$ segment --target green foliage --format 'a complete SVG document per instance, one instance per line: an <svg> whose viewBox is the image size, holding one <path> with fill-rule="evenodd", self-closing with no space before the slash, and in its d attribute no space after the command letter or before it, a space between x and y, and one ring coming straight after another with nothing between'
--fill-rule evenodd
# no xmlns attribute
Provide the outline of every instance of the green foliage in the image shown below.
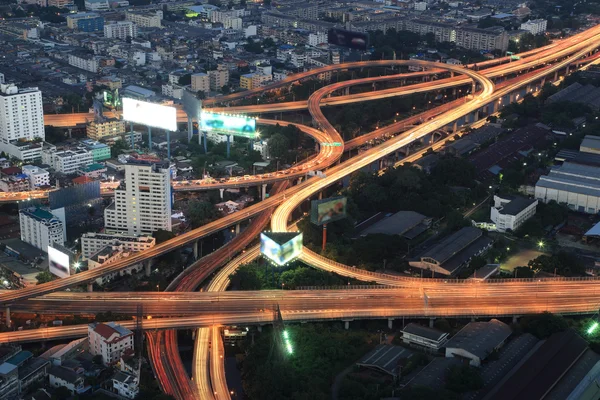
<svg viewBox="0 0 600 400"><path fill-rule="evenodd" d="M93 357L92 360L93 363L98 365L102 365L103 361L103 359L102 355L98 354Z"/></svg>
<svg viewBox="0 0 600 400"><path fill-rule="evenodd" d="M529 261L528 267L536 271L544 271L550 273L556 272L558 275L570 277L571 276L582 276L585 272L585 267L582 261L576 254L564 251L563 251L550 255L541 255L534 259Z"/></svg>
<svg viewBox="0 0 600 400"><path fill-rule="evenodd" d="M452 366L449 370L446 376L446 388L454 392L459 393L481 389L483 387L484 383L479 369L466 365L459 366Z"/></svg>
<svg viewBox="0 0 600 400"><path fill-rule="evenodd" d="M284 158L290 149L289 144L289 140L282 134L279 133L272 136L268 139L268 144L269 154L274 158L279 159Z"/></svg>
<svg viewBox="0 0 600 400"><path fill-rule="evenodd" d="M435 319L434 324L434 328L443 332L449 333L453 330L448 320L444 318L438 318L440 319Z"/></svg>
<svg viewBox="0 0 600 400"><path fill-rule="evenodd" d="M244 49L249 52L256 54L260 54L264 52L264 50L260 42L258 41L254 41L250 38L248 38L246 44L244 44Z"/></svg>
<svg viewBox="0 0 600 400"><path fill-rule="evenodd" d="M540 339L545 339L552 335L552 334L565 331L569 326L567 321L562 316L553 314L548 312L544 312L534 316L527 316L521 319L519 323L521 328L525 332L530 333Z"/></svg>
<svg viewBox="0 0 600 400"><path fill-rule="evenodd" d="M516 267L514 270L514 277L519 278L530 278L534 277L535 273L536 272L532 269L528 267L524 266L519 266L521 267Z"/></svg>
<svg viewBox="0 0 600 400"><path fill-rule="evenodd" d="M41 272L36 275L37 284L41 284L49 282L55 279L55 276L50 273L50 272L46 270Z"/></svg>
<svg viewBox="0 0 600 400"><path fill-rule="evenodd" d="M218 212L212 203L203 200L193 199L188 204L187 215L190 219L191 224L193 228L197 228L206 224L218 218Z"/></svg>
<svg viewBox="0 0 600 400"><path fill-rule="evenodd" d="M283 358L272 334L264 333L256 338L254 346L250 347L248 354L242 366L242 377L245 391L249 399L254 400L268 399L273 400L296 399L327 400L331 399L330 386L337 372L354 362L374 345L372 337L363 332L349 331L323 324L309 324L300 326L296 325L286 327L294 347L294 354Z"/></svg>
<svg viewBox="0 0 600 400"><path fill-rule="evenodd" d="M115 158L119 155L123 153L124 153L124 151L130 149L129 144L126 140L122 139L118 139L111 147L111 157Z"/></svg>
<svg viewBox="0 0 600 400"><path fill-rule="evenodd" d="M263 286L263 282L259 273L258 270L260 268L257 263L252 263L250 264L242 265L232 274L229 277L232 285L240 290L260 290Z"/></svg>
<svg viewBox="0 0 600 400"><path fill-rule="evenodd" d="M152 235L156 240L156 244L159 244L167 241L175 237L175 234L172 232L160 229L155 231L154 231Z"/></svg>
<svg viewBox="0 0 600 400"><path fill-rule="evenodd" d="M190 85L191 83L191 74L187 73L189 74L185 74L179 77L178 84L182 86Z"/></svg>

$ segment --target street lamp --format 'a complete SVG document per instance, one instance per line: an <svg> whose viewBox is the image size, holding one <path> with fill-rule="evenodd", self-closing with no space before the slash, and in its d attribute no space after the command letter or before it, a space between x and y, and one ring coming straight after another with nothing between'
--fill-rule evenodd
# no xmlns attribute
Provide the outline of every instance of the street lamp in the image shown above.
<svg viewBox="0 0 600 400"><path fill-rule="evenodd" d="M540 240L537 244L540 249L543 249L545 244L544 243L544 242Z"/></svg>

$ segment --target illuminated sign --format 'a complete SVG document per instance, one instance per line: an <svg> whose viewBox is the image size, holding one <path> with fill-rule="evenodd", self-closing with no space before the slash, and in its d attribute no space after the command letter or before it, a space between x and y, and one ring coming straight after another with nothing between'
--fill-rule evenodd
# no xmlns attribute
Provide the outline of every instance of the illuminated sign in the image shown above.
<svg viewBox="0 0 600 400"><path fill-rule="evenodd" d="M340 142L330 142L332 143L327 142L323 142L320 144L324 147L341 147L342 145L342 143Z"/></svg>
<svg viewBox="0 0 600 400"><path fill-rule="evenodd" d="M340 220L346 217L346 213L347 197L336 197L322 200L316 200L311 202L311 222L317 225L321 225Z"/></svg>
<svg viewBox="0 0 600 400"><path fill-rule="evenodd" d="M61 278L65 278L70 276L70 259L69 255L61 251L50 246L48 246L49 272Z"/></svg>
<svg viewBox="0 0 600 400"><path fill-rule="evenodd" d="M202 111L200 121L200 129L206 131L210 131L226 135L232 135L252 139L256 138L256 119L244 116L235 116Z"/></svg>
<svg viewBox="0 0 600 400"><path fill-rule="evenodd" d="M299 232L268 232L260 234L260 250L262 255L279 266L282 266L296 258L301 254L303 246L303 235Z"/></svg>
<svg viewBox="0 0 600 400"><path fill-rule="evenodd" d="M123 110L123 120L143 125L171 131L177 131L177 112L176 108L153 103L146 102L130 98L122 98Z"/></svg>

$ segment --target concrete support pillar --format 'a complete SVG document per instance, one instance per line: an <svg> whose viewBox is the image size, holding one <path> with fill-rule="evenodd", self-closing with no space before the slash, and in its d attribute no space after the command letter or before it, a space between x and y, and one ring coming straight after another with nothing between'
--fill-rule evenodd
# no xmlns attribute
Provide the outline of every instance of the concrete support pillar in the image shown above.
<svg viewBox="0 0 600 400"><path fill-rule="evenodd" d="M147 260L144 264L145 272L145 276L147 276L147 277L151 275L152 264L152 260Z"/></svg>
<svg viewBox="0 0 600 400"><path fill-rule="evenodd" d="M89 282L88 284L87 282L87 291L89 292L93 292L93 282Z"/></svg>
<svg viewBox="0 0 600 400"><path fill-rule="evenodd" d="M434 327L435 318L430 318L429 321L429 327L432 328Z"/></svg>
<svg viewBox="0 0 600 400"><path fill-rule="evenodd" d="M191 117L189 116L187 117L188 131L188 143L190 143L192 139L193 135L193 122Z"/></svg>
<svg viewBox="0 0 600 400"><path fill-rule="evenodd" d="M219 188L220 198L222 200L223 200L224 194L224 190L226 189L221 188L220 190Z"/></svg>
<svg viewBox="0 0 600 400"><path fill-rule="evenodd" d="M193 329L192 332L192 339L195 340L196 336L196 334L197 330L195 329Z"/></svg>
<svg viewBox="0 0 600 400"><path fill-rule="evenodd" d="M11 326L11 324L10 307L7 306L5 310L5 315L7 328Z"/></svg>
<svg viewBox="0 0 600 400"><path fill-rule="evenodd" d="M261 199L264 200L266 199L267 191L267 184L262 184L261 187Z"/></svg>
<svg viewBox="0 0 600 400"><path fill-rule="evenodd" d="M168 129L166 133L167 137L167 159L170 160L171 156L171 150L170 133L171 133Z"/></svg>
<svg viewBox="0 0 600 400"><path fill-rule="evenodd" d="M474 113L474 118L473 122L475 122L479 120L479 110L476 110Z"/></svg>
<svg viewBox="0 0 600 400"><path fill-rule="evenodd" d="M477 84L478 83L474 82L472 84L471 90L471 94L475 94L475 93L477 89Z"/></svg>
<svg viewBox="0 0 600 400"><path fill-rule="evenodd" d="M349 329L349 325L350 321L349 320L345 320L344 323L344 329L348 330Z"/></svg>
<svg viewBox="0 0 600 400"><path fill-rule="evenodd" d="M567 65L566 69L565 76L569 74L569 65Z"/></svg>
<svg viewBox="0 0 600 400"><path fill-rule="evenodd" d="M471 317L471 322L475 322L476 320L476 318L475 317Z"/></svg>
<svg viewBox="0 0 600 400"><path fill-rule="evenodd" d="M456 120L453 124L452 132L455 133L457 132L458 128L458 123Z"/></svg>
<svg viewBox="0 0 600 400"><path fill-rule="evenodd" d="M148 127L148 147L151 151L152 147L152 129L149 125ZM133 133L132 135L132 144L133 142Z"/></svg>
<svg viewBox="0 0 600 400"><path fill-rule="evenodd" d="M323 191L319 192L318 196L318 200L322 200L323 198L323 192L321 192Z"/></svg>
<svg viewBox="0 0 600 400"><path fill-rule="evenodd" d="M454 76L454 71L450 71L450 77L453 78Z"/></svg>
<svg viewBox="0 0 600 400"><path fill-rule="evenodd" d="M544 78L542 78L541 82L541 86L542 88L545 84L546 80L545 76Z"/></svg>
<svg viewBox="0 0 600 400"><path fill-rule="evenodd" d="M555 71L554 76L554 80L555 82L558 78L558 71Z"/></svg>
<svg viewBox="0 0 600 400"><path fill-rule="evenodd" d="M393 327L393 320L394 320L393 318L389 318L388 321L388 329L392 329Z"/></svg>
<svg viewBox="0 0 600 400"><path fill-rule="evenodd" d="M297 183L299 185L302 183L302 179L304 178L300 177L299 176Z"/></svg>
<svg viewBox="0 0 600 400"><path fill-rule="evenodd" d="M344 94L347 96L350 95L350 87L346 87L344 90Z"/></svg>
<svg viewBox="0 0 600 400"><path fill-rule="evenodd" d="M207 152L207 136L206 132L203 132L203 137L204 151L206 155Z"/></svg>
<svg viewBox="0 0 600 400"><path fill-rule="evenodd" d="M513 315L512 319L512 323L515 324L518 322L518 317L517 315Z"/></svg>
<svg viewBox="0 0 600 400"><path fill-rule="evenodd" d="M498 111L498 110L501 105L501 100L502 100L500 97L499 101L494 101L493 104L493 113L499 112Z"/></svg>
<svg viewBox="0 0 600 400"><path fill-rule="evenodd" d="M262 332L262 325L258 325L257 328L258 332Z"/></svg>
<svg viewBox="0 0 600 400"><path fill-rule="evenodd" d="M240 232L240 224L238 224L240 223L236 224L235 229L235 233L237 236Z"/></svg>
<svg viewBox="0 0 600 400"><path fill-rule="evenodd" d="M198 247L199 241L195 241L193 245L193 249L194 259L198 259Z"/></svg>
<svg viewBox="0 0 600 400"><path fill-rule="evenodd" d="M134 149L135 147L134 133L133 128L133 124L134 123L130 122L130 132L131 138L130 136L131 144L131 149Z"/></svg>
<svg viewBox="0 0 600 400"><path fill-rule="evenodd" d="M68 137L71 138L72 138L72 128L68 128Z"/></svg>
<svg viewBox="0 0 600 400"><path fill-rule="evenodd" d="M227 143L226 154L226 158L229 159L230 157L230 153L231 139L231 135L227 135Z"/></svg>

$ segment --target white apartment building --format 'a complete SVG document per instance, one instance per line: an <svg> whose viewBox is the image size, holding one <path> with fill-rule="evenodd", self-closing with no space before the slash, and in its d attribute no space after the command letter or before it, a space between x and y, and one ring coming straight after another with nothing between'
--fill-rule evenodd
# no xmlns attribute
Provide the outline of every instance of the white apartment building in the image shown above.
<svg viewBox="0 0 600 400"><path fill-rule="evenodd" d="M533 20L530 20L526 22L521 24L520 27L521 30L525 30L529 32L534 35L540 34L545 32L547 28L547 20L543 19L537 19Z"/></svg>
<svg viewBox="0 0 600 400"><path fill-rule="evenodd" d="M308 44L311 46L315 47L320 44L329 42L328 41L327 32L319 32L315 33L310 33L308 39Z"/></svg>
<svg viewBox="0 0 600 400"><path fill-rule="evenodd" d="M217 70L208 71L210 82L210 90L220 91L223 86L228 85L229 79L229 71L225 65L221 64L217 65Z"/></svg>
<svg viewBox="0 0 600 400"><path fill-rule="evenodd" d="M108 0L85 0L85 6L86 10L91 11L104 11L109 10L110 6Z"/></svg>
<svg viewBox="0 0 600 400"><path fill-rule="evenodd" d="M414 10L417 11L426 11L427 9L427 2L415 2L414 5Z"/></svg>
<svg viewBox="0 0 600 400"><path fill-rule="evenodd" d="M181 99L183 96L183 87L175 84L163 84L161 88L161 91L163 95L169 97L177 99Z"/></svg>
<svg viewBox="0 0 600 400"><path fill-rule="evenodd" d="M81 168L88 166L94 162L93 153L84 147L78 147L73 149L59 150L56 146L48 145L42 150L42 162L51 166L56 172L60 172L66 174L74 174Z"/></svg>
<svg viewBox="0 0 600 400"><path fill-rule="evenodd" d="M114 322L106 323L93 323L88 325L88 338L89 352L93 355L101 355L104 366L109 366L117 363L120 359L122 354L127 350L133 350L134 344L134 336L132 331L119 325Z"/></svg>
<svg viewBox="0 0 600 400"><path fill-rule="evenodd" d="M495 223L497 232L505 232L509 230L513 232L517 230L521 225L535 214L538 201L537 199L532 199L516 196L504 196L494 195L494 205L491 209L490 219Z"/></svg>
<svg viewBox="0 0 600 400"><path fill-rule="evenodd" d="M107 38L116 38L124 40L128 37L135 38L137 35L137 26L131 21L119 21L104 25L104 36Z"/></svg>
<svg viewBox="0 0 600 400"><path fill-rule="evenodd" d="M29 141L39 138L44 139L45 135L44 130L44 120L42 100L42 93L36 88L18 89L15 85L0 84L0 150L9 152L7 147L1 145L10 143L22 139ZM13 151L9 154L13 155Z"/></svg>
<svg viewBox="0 0 600 400"><path fill-rule="evenodd" d="M139 385L138 378L134 375L119 371L114 375L112 379L113 387L114 391L120 396L127 399L135 399L139 392Z"/></svg>
<svg viewBox="0 0 600 400"><path fill-rule="evenodd" d="M243 26L241 18L227 18L223 23L224 28L227 29L232 29L237 31L242 30Z"/></svg>
<svg viewBox="0 0 600 400"><path fill-rule="evenodd" d="M84 233L81 238L82 260L86 260L108 246L119 246L124 250L135 252L145 251L155 246L157 240L151 236L137 236L122 234L88 233Z"/></svg>
<svg viewBox="0 0 600 400"><path fill-rule="evenodd" d="M161 27L162 15L163 17L162 11L157 11L155 14L151 14L127 12L126 15L126 19L141 27Z"/></svg>
<svg viewBox="0 0 600 400"><path fill-rule="evenodd" d="M39 167L31 165L24 165L21 172L29 178L30 185L30 189L33 190L37 188L50 185L50 176L49 172Z"/></svg>
<svg viewBox="0 0 600 400"><path fill-rule="evenodd" d="M48 370L49 383L53 387L65 387L73 394L83 391L84 387L84 377L74 372L70 369L60 366L54 366Z"/></svg>
<svg viewBox="0 0 600 400"><path fill-rule="evenodd" d="M168 163L149 165L131 164L125 166L124 188L119 188L115 190L114 202L105 209L105 227L108 233L127 233L131 235L149 234L160 229L170 231L172 227L171 222L171 171Z"/></svg>
<svg viewBox="0 0 600 400"><path fill-rule="evenodd" d="M304 67L307 61L307 57L306 53L302 52L293 52L290 57L290 63L296 67L298 68L300 67Z"/></svg>
<svg viewBox="0 0 600 400"><path fill-rule="evenodd" d="M192 91L197 93L199 90L207 94L210 90L210 79L207 73L196 73L191 75L191 87Z"/></svg>
<svg viewBox="0 0 600 400"><path fill-rule="evenodd" d="M69 54L69 64L73 66L90 72L97 73L99 68L99 62L98 58L94 56L81 55Z"/></svg>
<svg viewBox="0 0 600 400"><path fill-rule="evenodd" d="M21 240L34 246L46 252L49 246L53 243L64 244L66 237L66 230L62 221L48 210L37 207L34 207L20 210L19 215Z"/></svg>

